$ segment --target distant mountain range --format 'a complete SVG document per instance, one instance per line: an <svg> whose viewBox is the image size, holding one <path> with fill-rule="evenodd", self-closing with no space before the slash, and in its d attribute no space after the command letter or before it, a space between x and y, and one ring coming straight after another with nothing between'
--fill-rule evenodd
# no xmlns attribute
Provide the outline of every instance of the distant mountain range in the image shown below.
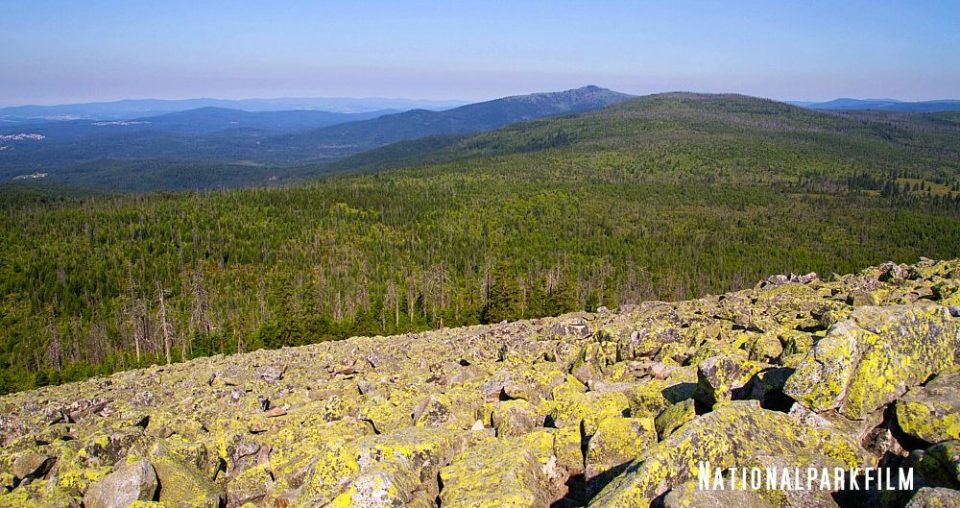
<svg viewBox="0 0 960 508"><path fill-rule="evenodd" d="M28 105L0 108L0 124L33 122L40 120L119 120L158 115L211 107L256 112L302 110L353 113L387 110L406 110L418 108L433 110L449 109L463 105L466 101L442 101L382 98L289 98L232 100L199 98L201 99L169 100L143 99L45 106Z"/></svg>
<svg viewBox="0 0 960 508"><path fill-rule="evenodd" d="M585 87L559 92L514 96L463 106L449 110L437 112L424 110L414 110L364 121L340 124L312 131L293 134L268 140L263 146L272 149L283 147L305 159L312 157L336 158L397 142L439 135L462 135L492 130L512 123L565 114L597 110L628 100L633 96L594 86Z"/></svg>
<svg viewBox="0 0 960 508"><path fill-rule="evenodd" d="M593 86L568 91L517 96L463 106L440 112L420 109L397 113L387 110L353 114L316 111L249 112L232 109L208 107L162 115L116 120L80 120L0 126L0 180L40 171L63 172L74 166L105 161L214 161L226 163L285 165L334 160L395 142L437 135L462 135L492 130L511 123L564 114L595 110L627 100L632 96Z"/></svg>
<svg viewBox="0 0 960 508"><path fill-rule="evenodd" d="M805 108L733 95L663 94L639 98L593 85L566 91L515 96L438 111L419 109L406 111L384 110L355 113L303 110L252 112L212 106L154 116L139 116L115 120L48 121L0 127L0 182L35 180L105 188L133 188L141 190L249 185L335 173L422 164L472 156L531 151L568 145L592 132L589 123L576 122L581 113L621 115L635 114L630 105L658 104L657 114L649 117L648 122L690 120L689 132L698 132L719 106L734 108L730 114L746 114L756 109L769 113L769 123L803 121L817 126L838 124L850 129L864 121L876 126L877 116L884 116L882 124L908 130L934 124L953 129L958 121L954 112L917 113L903 114L900 109L878 109L880 103L931 107L929 103L845 100L806 104ZM542 133L536 130L548 117L552 123L569 119L576 129ZM702 102L713 105L704 112L691 106L679 113L662 108L677 104L697 104ZM840 113L824 115L815 110L832 110ZM936 101L941 107L958 101ZM894 140L899 131L884 132ZM714 97L729 97L714 104Z"/></svg>
<svg viewBox="0 0 960 508"><path fill-rule="evenodd" d="M915 102L908 102L889 99L863 99L840 98L825 102L789 101L790 104L811 109L841 111L864 110L876 110L902 112L931 112L960 111L960 100L939 100Z"/></svg>
<svg viewBox="0 0 960 508"><path fill-rule="evenodd" d="M156 116L138 117L116 120L92 120L46 121L38 123L8 125L0 124L0 134L22 133L27 131L45 136L49 143L89 138L95 138L102 141L116 136L122 138L135 133L201 135L222 132L256 132L277 134L285 132L314 129L341 123L365 120L388 114L398 113L398 110L382 110L359 113L344 113L305 110L254 112L213 107L195 109Z"/></svg>

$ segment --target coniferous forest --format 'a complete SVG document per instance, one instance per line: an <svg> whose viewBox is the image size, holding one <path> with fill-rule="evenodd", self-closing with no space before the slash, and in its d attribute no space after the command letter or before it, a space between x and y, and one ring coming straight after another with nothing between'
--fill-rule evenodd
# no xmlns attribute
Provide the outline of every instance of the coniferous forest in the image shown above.
<svg viewBox="0 0 960 508"><path fill-rule="evenodd" d="M740 96L665 95L638 99L597 112L517 124L485 134L422 142L429 150L413 150L408 143L336 163L345 173L310 180L306 177L331 171L322 165L298 168L298 181L281 187L122 194L116 189L139 189L136 181L113 180L95 191L9 184L0 191L0 392L68 381L128 368L208 355L296 345L360 335L383 335L624 305L644 300L689 298L741 288L773 273L818 271L823 278L889 260L912 263L920 256L943 258L960 256L960 117L956 114L822 113Z"/></svg>

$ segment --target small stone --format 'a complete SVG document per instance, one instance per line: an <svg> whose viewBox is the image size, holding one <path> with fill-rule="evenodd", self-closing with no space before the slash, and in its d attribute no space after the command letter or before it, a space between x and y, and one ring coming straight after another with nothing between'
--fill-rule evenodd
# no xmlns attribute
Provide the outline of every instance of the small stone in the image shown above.
<svg viewBox="0 0 960 508"><path fill-rule="evenodd" d="M279 406L270 409L264 412L264 416L268 418L283 416L287 414L287 410L284 406Z"/></svg>
<svg viewBox="0 0 960 508"><path fill-rule="evenodd" d="M260 379L268 383L273 384L277 382L281 379L283 375L283 371L277 367L271 366L266 366L257 370L257 374Z"/></svg>

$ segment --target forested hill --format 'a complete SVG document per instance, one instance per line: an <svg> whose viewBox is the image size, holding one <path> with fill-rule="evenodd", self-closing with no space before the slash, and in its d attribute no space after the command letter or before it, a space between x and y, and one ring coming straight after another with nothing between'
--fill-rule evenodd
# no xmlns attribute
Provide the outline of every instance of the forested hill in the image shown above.
<svg viewBox="0 0 960 508"><path fill-rule="evenodd" d="M597 112L518 124L472 137L421 140L370 154L352 169L405 166L383 171L332 177L287 188L54 199L41 193L4 201L0 215L0 389L11 390L156 362L363 335L376 335L622 305L643 300L684 298L738 288L775 272L846 273L885 261L914 262L921 256L950 259L960 255L960 121L956 114L893 115L821 113L748 97L671 94L637 99Z"/></svg>
<svg viewBox="0 0 960 508"><path fill-rule="evenodd" d="M513 123L557 115L597 110L628 100L631 96L595 86L588 86L566 91L515 96L463 106L446 111L415 110L358 122L322 128L312 131L275 138L266 143L266 148L285 147L292 151L302 153L304 158L313 153L315 158L344 156L396 142L437 135L469 134L491 130Z"/></svg>
<svg viewBox="0 0 960 508"><path fill-rule="evenodd" d="M317 111L295 111L249 112L219 108L203 108L151 117L137 117L120 121L74 121L0 125L0 182L43 172L46 182L135 191L232 187L270 184L281 179L305 175L304 164L332 161L393 142L443 134L468 134L491 130L514 122L598 109L629 99L627 95L592 86L566 91L508 97L437 112L421 109L406 112L376 111L348 114Z"/></svg>
<svg viewBox="0 0 960 508"><path fill-rule="evenodd" d="M630 164L656 171L681 168L685 177L694 172L705 176L743 170L759 179L839 179L866 174L877 191L882 189L880 182L899 175L918 173L944 184L955 181L960 150L960 113L951 112L918 114L862 111L838 113L813 111L774 101L739 95L668 93L637 98L599 111L564 117L514 124L502 129L469 137L436 137L395 144L360 154L334 165L338 170L378 169L536 151L565 147L573 153L607 151L631 154ZM664 165L661 156L674 161Z"/></svg>

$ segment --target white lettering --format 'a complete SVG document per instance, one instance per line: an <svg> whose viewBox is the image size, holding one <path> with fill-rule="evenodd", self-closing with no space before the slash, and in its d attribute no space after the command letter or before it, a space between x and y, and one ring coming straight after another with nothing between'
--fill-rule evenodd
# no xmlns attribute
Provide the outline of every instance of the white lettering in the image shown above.
<svg viewBox="0 0 960 508"><path fill-rule="evenodd" d="M898 484L899 490L913 490L913 469L909 467L906 471L906 477L903 469L899 469L899 477Z"/></svg>
<svg viewBox="0 0 960 508"><path fill-rule="evenodd" d="M708 462L699 462L698 467L698 490L710 490L710 473L709 475L710 463Z"/></svg>

